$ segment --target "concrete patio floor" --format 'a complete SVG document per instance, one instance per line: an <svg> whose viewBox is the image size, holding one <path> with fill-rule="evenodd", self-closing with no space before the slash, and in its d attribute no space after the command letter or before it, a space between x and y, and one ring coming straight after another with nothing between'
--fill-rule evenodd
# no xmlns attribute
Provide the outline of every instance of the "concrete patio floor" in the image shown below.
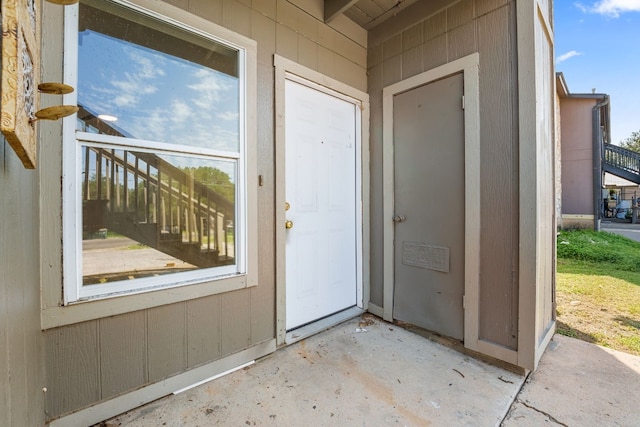
<svg viewBox="0 0 640 427"><path fill-rule="evenodd" d="M249 366L223 377L181 393L163 398L100 424L107 427L124 426L139 427L154 426L372 426L530 426L551 425L574 426L640 426L640 358L562 336L554 337L537 370L527 378L524 374L481 361L412 332L366 314L280 350Z"/></svg>
<svg viewBox="0 0 640 427"><path fill-rule="evenodd" d="M250 366L226 376L179 394L161 399L108 421L106 426L210 426L217 425L240 426L248 425L271 426L377 426L389 425L410 426L498 425L505 416L524 381L524 376L480 361L397 326L367 315L363 320L358 318L284 348Z"/></svg>

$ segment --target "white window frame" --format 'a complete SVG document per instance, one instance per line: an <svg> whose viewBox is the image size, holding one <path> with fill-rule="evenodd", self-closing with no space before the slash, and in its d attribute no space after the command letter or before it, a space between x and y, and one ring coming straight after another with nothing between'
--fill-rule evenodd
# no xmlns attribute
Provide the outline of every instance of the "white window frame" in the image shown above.
<svg viewBox="0 0 640 427"><path fill-rule="evenodd" d="M151 16L172 25L238 50L239 54L239 75L240 145L238 153L222 152L217 150L77 132L75 114L63 120L63 152L62 156L63 186L62 222L63 236L63 296L62 305L72 307L88 301L102 303L69 318L77 321L130 311L134 309L169 303L256 285L257 281L257 215L255 207L257 196L255 185L257 181L255 137L255 104L247 101L256 97L256 45L253 41L172 6L151 0L128 1L124 0L110 0L112 2ZM232 160L237 162L236 237L236 265L169 274L161 276L82 287L82 209L78 173L80 169L82 145L180 155L185 153L191 156L216 160ZM78 42L78 4L66 7L64 33L64 81L77 88ZM151 298L133 298L138 302L129 302L114 310L112 297L132 296L157 290ZM55 307L43 319L43 325L50 319L55 325L73 322L56 320ZM64 95L64 104L77 105L77 93Z"/></svg>

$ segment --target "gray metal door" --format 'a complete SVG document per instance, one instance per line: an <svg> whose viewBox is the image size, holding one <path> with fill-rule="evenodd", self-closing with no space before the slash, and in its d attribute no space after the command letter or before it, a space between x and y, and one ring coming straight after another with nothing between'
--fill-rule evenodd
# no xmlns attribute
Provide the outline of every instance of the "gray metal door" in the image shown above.
<svg viewBox="0 0 640 427"><path fill-rule="evenodd" d="M394 164L395 253L394 318L462 341L464 329L463 295L464 291L464 226L465 210L463 74L459 73L395 95L393 104Z"/></svg>

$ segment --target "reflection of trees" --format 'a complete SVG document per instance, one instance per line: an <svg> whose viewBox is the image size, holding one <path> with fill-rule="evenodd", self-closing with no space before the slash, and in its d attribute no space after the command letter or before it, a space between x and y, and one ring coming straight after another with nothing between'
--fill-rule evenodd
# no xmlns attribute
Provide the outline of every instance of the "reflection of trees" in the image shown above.
<svg viewBox="0 0 640 427"><path fill-rule="evenodd" d="M235 201L235 185L228 174L217 168L206 166L201 166L197 167L188 167L182 168L187 175L192 175L194 179L209 188L215 191L232 203Z"/></svg>

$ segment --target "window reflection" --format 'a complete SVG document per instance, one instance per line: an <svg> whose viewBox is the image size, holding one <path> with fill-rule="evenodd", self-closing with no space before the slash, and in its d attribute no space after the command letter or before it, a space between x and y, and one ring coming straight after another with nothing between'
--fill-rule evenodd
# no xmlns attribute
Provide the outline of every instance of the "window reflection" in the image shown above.
<svg viewBox="0 0 640 427"><path fill-rule="evenodd" d="M82 146L82 171L83 285L167 274L174 272L235 264L235 202L237 166L235 161L215 160L166 155L89 146Z"/></svg>
<svg viewBox="0 0 640 427"><path fill-rule="evenodd" d="M79 130L101 133L159 142L180 144L235 152L239 151L240 130L239 103L239 51L194 34L172 27L151 17L138 14L115 4L100 4L100 8L90 6L89 2L80 2L79 15L78 77ZM100 116L109 116L112 121L106 126L98 126Z"/></svg>

